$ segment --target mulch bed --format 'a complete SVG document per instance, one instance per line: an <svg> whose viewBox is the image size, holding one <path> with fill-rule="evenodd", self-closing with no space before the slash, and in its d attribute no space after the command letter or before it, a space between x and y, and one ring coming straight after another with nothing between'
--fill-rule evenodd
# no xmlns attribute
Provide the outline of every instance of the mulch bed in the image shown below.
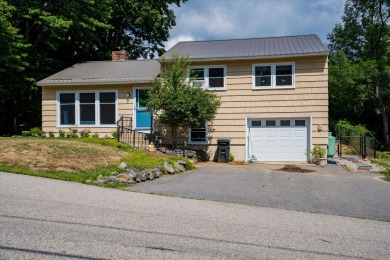
<svg viewBox="0 0 390 260"><path fill-rule="evenodd" d="M315 172L316 171L312 170L305 169L296 165L288 164L286 164L283 168L277 169L280 171L290 172L305 173Z"/></svg>

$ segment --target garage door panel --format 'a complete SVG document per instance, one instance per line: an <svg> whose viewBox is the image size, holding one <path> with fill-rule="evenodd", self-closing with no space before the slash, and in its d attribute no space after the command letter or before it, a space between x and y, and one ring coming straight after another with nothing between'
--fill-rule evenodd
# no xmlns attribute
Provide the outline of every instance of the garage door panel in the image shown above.
<svg viewBox="0 0 390 260"><path fill-rule="evenodd" d="M270 138L274 137L275 139L277 135L277 133L276 129L266 129L266 133L265 137Z"/></svg>
<svg viewBox="0 0 390 260"><path fill-rule="evenodd" d="M278 126L281 122L276 118L277 126L273 127L249 127L249 140L250 158L253 154L257 161L307 161L306 151L308 148L308 142L307 138L308 134L308 128L301 126L297 127L293 126Z"/></svg>
<svg viewBox="0 0 390 260"><path fill-rule="evenodd" d="M285 137L287 138L291 138L292 132L291 130L280 130L280 136L281 138Z"/></svg>

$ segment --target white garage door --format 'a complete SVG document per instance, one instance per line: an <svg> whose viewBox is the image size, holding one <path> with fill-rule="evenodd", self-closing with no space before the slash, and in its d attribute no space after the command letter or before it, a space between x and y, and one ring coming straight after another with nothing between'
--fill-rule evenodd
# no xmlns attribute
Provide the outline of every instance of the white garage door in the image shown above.
<svg viewBox="0 0 390 260"><path fill-rule="evenodd" d="M307 161L306 151L308 148L308 119L250 119L248 122L248 152L249 158L253 161Z"/></svg>

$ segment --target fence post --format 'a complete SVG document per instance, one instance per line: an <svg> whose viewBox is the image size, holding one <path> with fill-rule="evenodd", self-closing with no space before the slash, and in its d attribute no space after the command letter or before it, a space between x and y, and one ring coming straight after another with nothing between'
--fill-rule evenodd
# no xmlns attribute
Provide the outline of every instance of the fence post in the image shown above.
<svg viewBox="0 0 390 260"><path fill-rule="evenodd" d="M365 159L366 157L366 137L364 134L362 137L362 143L363 141L362 148L363 148L362 159Z"/></svg>

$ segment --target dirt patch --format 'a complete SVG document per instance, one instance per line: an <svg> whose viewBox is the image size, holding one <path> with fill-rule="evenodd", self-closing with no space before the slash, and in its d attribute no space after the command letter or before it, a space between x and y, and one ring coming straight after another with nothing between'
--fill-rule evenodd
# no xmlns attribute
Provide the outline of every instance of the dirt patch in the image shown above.
<svg viewBox="0 0 390 260"><path fill-rule="evenodd" d="M244 161L232 161L234 162L229 162L230 165L248 165L248 163Z"/></svg>
<svg viewBox="0 0 390 260"><path fill-rule="evenodd" d="M9 138L2 138L0 142L0 165L12 167L28 167L33 171L56 171L79 172L99 167L105 167L117 163L122 156L126 155L126 152L110 147L95 144L83 143L75 141L54 139L41 139L25 138L21 139Z"/></svg>
<svg viewBox="0 0 390 260"><path fill-rule="evenodd" d="M290 172L307 173L314 172L316 171L312 170L305 169L296 165L288 164L287 164L282 168L276 170L281 171Z"/></svg>

